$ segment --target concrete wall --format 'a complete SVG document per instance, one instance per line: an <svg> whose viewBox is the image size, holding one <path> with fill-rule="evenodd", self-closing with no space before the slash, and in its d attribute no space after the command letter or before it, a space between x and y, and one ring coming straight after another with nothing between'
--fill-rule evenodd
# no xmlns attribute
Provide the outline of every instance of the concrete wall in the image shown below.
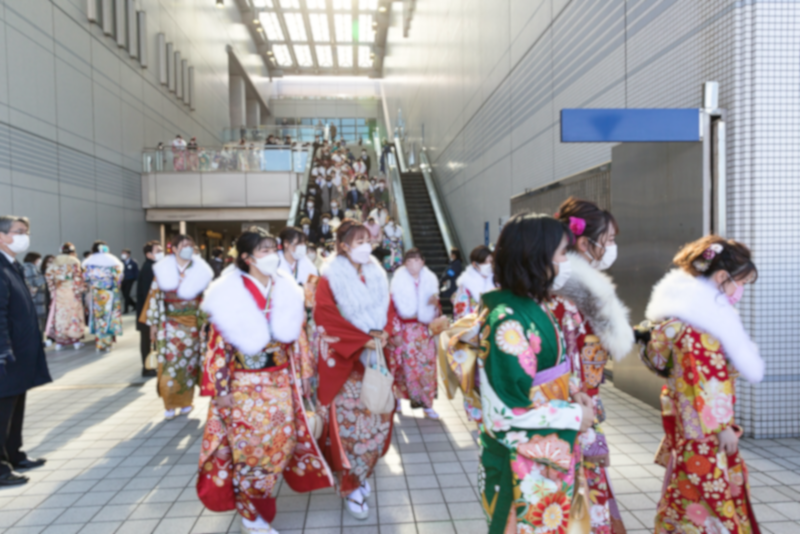
<svg viewBox="0 0 800 534"><path fill-rule="evenodd" d="M232 46L240 60L253 75L262 75L262 64L232 2L226 2L226 10L215 9L213 1L171 0L137 0L137 9L147 12L147 69L134 59L97 25L88 23L85 0L0 0L0 212L30 216L32 224L32 249L45 254L55 252L62 241L74 241L79 250L87 249L93 239L105 239L116 254L123 246L138 250L146 239L159 236L154 225L145 224L139 174L142 148L169 141L177 134L196 135L202 144L218 144L221 131L228 126L228 45ZM156 36L161 31L195 70L195 112L159 83Z"/></svg>
<svg viewBox="0 0 800 534"><path fill-rule="evenodd" d="M339 99L314 99L292 98L270 99L269 104L271 114L270 123L274 123L275 118L355 118L376 119L381 115L380 108L380 101L376 99L361 99L357 100Z"/></svg>
<svg viewBox="0 0 800 534"><path fill-rule="evenodd" d="M484 221L491 221L491 240L497 239L499 217L509 214L509 197L612 159L609 145L564 145L559 142L558 112L565 107L699 107L703 81L715 80L720 83L720 106L728 110L727 162L729 234L753 247L762 276L755 287L748 289L740 308L747 327L758 343L767 362L767 379L759 386L740 385L738 415L748 431L760 436L800 435L800 360L794 355L800 339L794 318L800 291L795 281L800 273L800 250L797 246L800 190L800 137L797 126L800 102L797 50L800 46L800 3L794 1L672 0L418 0L409 38L403 39L398 14L394 13L384 69L386 102L393 128L401 110L410 142L429 147L432 163L464 248L482 243Z"/></svg>

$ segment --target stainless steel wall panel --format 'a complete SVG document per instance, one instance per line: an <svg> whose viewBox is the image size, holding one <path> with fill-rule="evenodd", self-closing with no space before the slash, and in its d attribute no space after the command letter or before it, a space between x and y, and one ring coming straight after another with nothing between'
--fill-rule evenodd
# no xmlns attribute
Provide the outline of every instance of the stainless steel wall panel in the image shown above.
<svg viewBox="0 0 800 534"><path fill-rule="evenodd" d="M127 43L127 25L126 21L127 11L125 0L115 0L115 32L117 45L121 48L125 48Z"/></svg>
<svg viewBox="0 0 800 534"><path fill-rule="evenodd" d="M167 86L170 92L175 92L176 88L175 65L175 56L173 43L166 43L166 74Z"/></svg>
<svg viewBox="0 0 800 534"><path fill-rule="evenodd" d="M174 67L174 90L177 98L181 100L183 93L182 61L180 51L176 51L174 54L173 69Z"/></svg>
<svg viewBox="0 0 800 534"><path fill-rule="evenodd" d="M201 178L199 173L160 173L156 175L156 185L157 205L160 207L169 207L202 206Z"/></svg>
<svg viewBox="0 0 800 534"><path fill-rule="evenodd" d="M144 68L148 67L148 62L147 29L147 19L146 12L140 10L137 14L138 46L138 54L140 65ZM163 33L158 35L163 37Z"/></svg>
<svg viewBox="0 0 800 534"><path fill-rule="evenodd" d="M184 59L181 62L181 94L184 104L189 104L190 93L189 88L189 71L188 60Z"/></svg>
<svg viewBox="0 0 800 534"><path fill-rule="evenodd" d="M196 95L195 92L195 69L193 66L188 68L188 103L191 110L195 110Z"/></svg>
<svg viewBox="0 0 800 534"><path fill-rule="evenodd" d="M139 43L138 16L135 4L135 0L126 0L127 26L127 48L130 58L139 58Z"/></svg>
<svg viewBox="0 0 800 534"><path fill-rule="evenodd" d="M109 36L113 36L114 32L113 0L101 0L101 6L102 26L104 34Z"/></svg>
<svg viewBox="0 0 800 534"><path fill-rule="evenodd" d="M165 34L159 33L157 36L157 51L159 75L159 82L163 85L168 85L169 81L168 71L169 69L169 63L168 59L169 55L167 49Z"/></svg>
<svg viewBox="0 0 800 534"><path fill-rule="evenodd" d="M269 207L288 206L291 204L292 184L293 173L273 173L251 172L246 174L247 188L247 205L255 207L262 206Z"/></svg>
<svg viewBox="0 0 800 534"><path fill-rule="evenodd" d="M245 173L203 173L201 177L202 191L202 206L207 207L243 207L247 206L246 184L246 178Z"/></svg>

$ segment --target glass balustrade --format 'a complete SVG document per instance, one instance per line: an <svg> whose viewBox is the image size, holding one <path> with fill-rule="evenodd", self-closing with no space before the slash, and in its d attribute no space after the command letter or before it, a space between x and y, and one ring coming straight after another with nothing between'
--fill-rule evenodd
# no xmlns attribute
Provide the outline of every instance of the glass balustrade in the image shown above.
<svg viewBox="0 0 800 534"><path fill-rule="evenodd" d="M142 173L162 172L253 172L276 171L301 173L305 171L308 158L308 147L269 146L257 149L232 147L218 148L201 148L195 151L189 150L177 150L170 147L162 149L147 149L143 152Z"/></svg>

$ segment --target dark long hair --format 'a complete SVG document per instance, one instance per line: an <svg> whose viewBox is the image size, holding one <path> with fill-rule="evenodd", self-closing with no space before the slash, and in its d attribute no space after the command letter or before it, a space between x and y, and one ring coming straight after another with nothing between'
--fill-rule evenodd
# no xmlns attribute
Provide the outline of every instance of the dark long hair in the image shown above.
<svg viewBox="0 0 800 534"><path fill-rule="evenodd" d="M277 242L276 238L263 228L256 226L251 226L246 230L237 238L236 245L237 255L235 261L238 268L242 271L248 273L250 272L250 267L241 256L245 253L252 257L255 250L265 241L271 241L277 247Z"/></svg>
<svg viewBox="0 0 800 534"><path fill-rule="evenodd" d="M498 239L494 254L494 275L496 281L502 289L507 289L519 296L531 297L541 302L546 299L555 276L552 259L568 229L560 221L543 214L521 214L513 217L506 223Z"/></svg>

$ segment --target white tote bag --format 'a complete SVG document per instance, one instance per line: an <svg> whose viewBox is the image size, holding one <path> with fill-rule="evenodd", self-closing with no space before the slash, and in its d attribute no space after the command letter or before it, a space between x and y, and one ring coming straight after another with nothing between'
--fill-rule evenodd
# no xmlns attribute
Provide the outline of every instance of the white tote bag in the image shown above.
<svg viewBox="0 0 800 534"><path fill-rule="evenodd" d="M391 413L395 408L395 398L392 391L394 379L387 366L379 337L374 338L377 350L371 351L368 357L362 382L361 401L370 412L381 415ZM376 354L376 367L372 366L372 352Z"/></svg>

